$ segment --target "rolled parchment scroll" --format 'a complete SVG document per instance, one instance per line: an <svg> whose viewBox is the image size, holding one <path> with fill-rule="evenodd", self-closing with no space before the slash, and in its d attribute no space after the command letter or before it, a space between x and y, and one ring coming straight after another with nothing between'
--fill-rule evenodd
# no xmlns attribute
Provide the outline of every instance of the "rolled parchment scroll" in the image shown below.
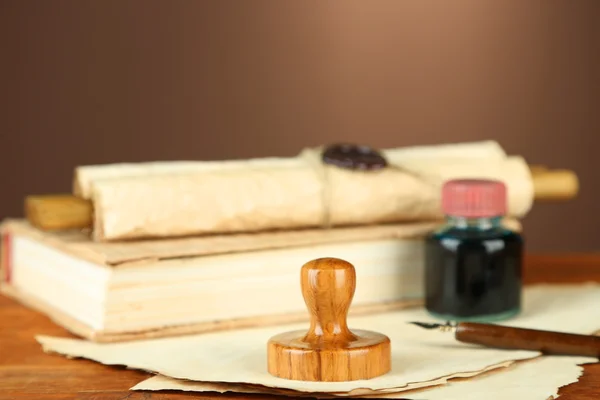
<svg viewBox="0 0 600 400"><path fill-rule="evenodd" d="M74 186L75 194L92 201L94 212L94 238L101 241L135 238L191 235L338 226L437 219L441 217L439 203L440 188L445 180L453 178L492 178L504 181L508 187L510 217L523 217L529 210L533 201L533 185L529 168L521 157L508 157L496 142L479 142L461 144L393 149L381 151L388 162L388 167L377 171L355 171L325 164L320 160L321 149L306 149L296 157L225 161L193 162L165 162L77 167Z"/></svg>

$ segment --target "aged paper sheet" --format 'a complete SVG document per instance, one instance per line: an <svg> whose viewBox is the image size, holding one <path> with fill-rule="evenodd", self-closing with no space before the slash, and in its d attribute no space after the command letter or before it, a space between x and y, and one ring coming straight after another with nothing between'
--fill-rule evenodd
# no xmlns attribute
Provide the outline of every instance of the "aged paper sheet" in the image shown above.
<svg viewBox="0 0 600 400"><path fill-rule="evenodd" d="M582 368L578 365L596 361L595 359L584 357L573 357L551 356L516 363L499 373L492 373L488 375L462 382L450 382L445 386L407 395L409 399L418 400L424 399L431 400L444 400L451 399L472 400L537 399L544 400L556 396L560 387L577 381L582 372ZM386 397L389 398L398 398L399 396Z"/></svg>
<svg viewBox="0 0 600 400"><path fill-rule="evenodd" d="M455 378L469 378L474 375L471 373L456 373L451 375L428 381L411 383L399 389L391 388L393 389L374 390L366 389L356 389L350 392L309 393L290 390L273 388L257 385L233 383L199 382L172 378L161 375L157 375L142 382L134 386L131 390L171 390L226 393L224 392L249 393L278 394L297 396L307 396L321 398L354 397L386 397L395 393L404 392L411 390L417 390L442 385ZM476 373L481 374L490 371L496 371L511 365L516 361L508 361L487 367Z"/></svg>
<svg viewBox="0 0 600 400"><path fill-rule="evenodd" d="M560 387L576 381L581 374L582 368L578 365L595 361L586 357L568 357L554 356L552 357L539 357L529 360L517 362L507 362L504 368L463 381L450 381L444 385L407 393L406 391L382 394L368 394L369 398L375 398L423 400L445 400L450 399L473 400L536 399L545 400L556 396ZM297 396L298 392L285 391L262 387L240 384L207 383L181 380L158 375L139 383L131 389L148 391L171 390L226 393L224 392L272 394ZM311 394L312 397L322 397L318 394ZM336 395L321 395L328 398Z"/></svg>
<svg viewBox="0 0 600 400"><path fill-rule="evenodd" d="M475 376L487 367L511 361L535 357L539 353L528 351L511 351L477 347L455 341L452 335L434 331L426 331L406 323L413 320L430 321L423 309L412 309L377 315L354 317L349 320L350 327L369 329L387 334L392 341L393 363L392 371L388 374L371 380L333 383L292 381L271 377L266 370L266 342L272 336L283 331L306 328L305 324L300 324L199 335L113 344L100 344L79 340L41 336L37 338L45 350L71 356L88 358L109 365L121 365L151 371L175 378L207 382L255 384L273 388L294 390L302 392L321 392L328 393L349 392L363 389L396 391L410 389L410 384L431 381L459 373L463 376ZM597 330L599 322L590 316L597 314L597 308L600 303L600 285L559 286L540 285L527 288L524 295L524 311L520 316L506 323L506 325L580 333L591 333Z"/></svg>

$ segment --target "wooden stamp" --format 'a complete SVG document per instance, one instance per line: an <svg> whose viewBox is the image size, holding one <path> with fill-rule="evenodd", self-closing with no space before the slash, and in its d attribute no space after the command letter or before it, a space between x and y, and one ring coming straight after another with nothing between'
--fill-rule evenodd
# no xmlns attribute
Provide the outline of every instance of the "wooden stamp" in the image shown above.
<svg viewBox="0 0 600 400"><path fill-rule="evenodd" d="M391 344L388 337L379 333L362 330L350 330L347 325L347 315L355 291L356 279L354 266L346 261L334 258L321 258L306 263L301 270L301 286L303 296L311 317L309 330L286 332L272 337L268 343L268 370L270 374L284 379L329 382L369 379L388 373L391 368Z"/></svg>

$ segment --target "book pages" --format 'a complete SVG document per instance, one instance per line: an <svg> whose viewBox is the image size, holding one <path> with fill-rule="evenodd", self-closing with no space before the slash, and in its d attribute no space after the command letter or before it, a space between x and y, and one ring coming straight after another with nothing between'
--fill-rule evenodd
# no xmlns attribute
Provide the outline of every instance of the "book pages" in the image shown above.
<svg viewBox="0 0 600 400"><path fill-rule="evenodd" d="M119 242L94 242L86 233L79 231L43 231L35 228L23 220L6 220L0 226L0 231L4 234L19 234L27 236L88 261L115 266L133 262L152 261L198 256L237 253L252 251L304 247L327 244L394 239L421 239L442 225L444 221L415 222L402 224L394 224L348 227L342 227L330 229L308 229L285 231L230 234L177 238L168 238L156 240L143 240ZM522 227L519 221L506 218L502 224L512 230L521 231Z"/></svg>
<svg viewBox="0 0 600 400"><path fill-rule="evenodd" d="M536 351L502 350L471 345L456 341L452 334L425 330L409 324L409 321L431 321L424 310L419 308L376 315L349 318L349 328L374 330L388 335L392 343L392 371L386 375L369 380L345 382L307 382L279 379L268 374L266 368L266 343L271 336L288 330L307 329L306 324L300 324L153 340L113 344L100 344L80 340L41 336L36 337L45 350L73 357L83 357L109 365L122 365L154 372L173 378L204 382L249 384L308 393L328 393L358 395L411 390L417 383L434 382L442 378L460 376L464 377L475 376L494 366L517 360L531 359L540 355ZM519 316L504 323L509 326L588 334L595 332L599 327L599 322L590 316L596 315L600 297L600 285L538 285L526 288L524 292L524 310Z"/></svg>

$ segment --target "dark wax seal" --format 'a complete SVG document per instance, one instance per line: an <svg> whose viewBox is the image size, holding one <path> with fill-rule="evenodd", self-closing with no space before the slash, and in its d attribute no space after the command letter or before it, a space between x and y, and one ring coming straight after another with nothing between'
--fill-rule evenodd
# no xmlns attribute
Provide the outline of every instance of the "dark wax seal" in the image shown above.
<svg viewBox="0 0 600 400"><path fill-rule="evenodd" d="M370 147L366 146L350 144L335 144L327 147L322 154L322 160L324 163L347 169L362 170L378 170L387 167L387 160L376 150Z"/></svg>

